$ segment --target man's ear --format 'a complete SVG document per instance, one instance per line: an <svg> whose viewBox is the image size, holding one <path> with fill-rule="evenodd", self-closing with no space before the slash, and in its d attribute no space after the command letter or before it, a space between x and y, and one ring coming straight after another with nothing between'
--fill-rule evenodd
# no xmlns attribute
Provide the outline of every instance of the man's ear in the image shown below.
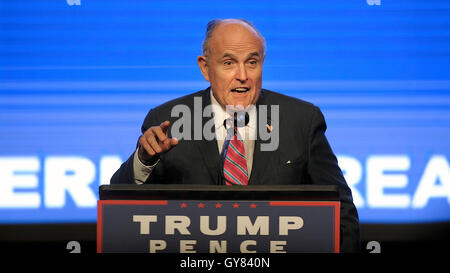
<svg viewBox="0 0 450 273"><path fill-rule="evenodd" d="M205 55L204 57L202 54L202 56L198 56L197 61L198 65L205 80L209 82L210 81L208 71L209 67L208 69L207 59Z"/></svg>

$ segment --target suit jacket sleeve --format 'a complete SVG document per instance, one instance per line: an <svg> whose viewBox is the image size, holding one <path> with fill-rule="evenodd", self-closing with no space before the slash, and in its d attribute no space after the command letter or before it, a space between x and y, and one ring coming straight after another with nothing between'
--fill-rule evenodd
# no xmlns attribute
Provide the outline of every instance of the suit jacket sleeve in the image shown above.
<svg viewBox="0 0 450 273"><path fill-rule="evenodd" d="M314 111L309 132L309 145L308 154L309 158L307 168L307 172L313 184L326 185L337 185L341 204L340 214L341 214L340 232L341 252L360 252L360 238L358 214L352 198L351 190L348 186L338 165L337 160L329 144L325 135L326 125L323 115L318 107L314 107Z"/></svg>
<svg viewBox="0 0 450 273"><path fill-rule="evenodd" d="M133 152L126 162L124 162L119 169L115 172L110 181L110 184L136 184L135 182L134 167L133 169L134 159L134 152ZM149 128L154 125L152 124L157 124L157 123L153 121L154 114L152 114L152 110L150 110L145 119L141 127L141 130L142 134ZM136 147L136 149L139 145L137 141Z"/></svg>

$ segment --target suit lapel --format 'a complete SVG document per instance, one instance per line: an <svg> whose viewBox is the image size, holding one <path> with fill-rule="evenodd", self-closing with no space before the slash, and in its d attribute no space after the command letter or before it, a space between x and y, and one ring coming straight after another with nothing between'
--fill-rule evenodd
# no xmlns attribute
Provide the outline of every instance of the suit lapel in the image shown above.
<svg viewBox="0 0 450 273"><path fill-rule="evenodd" d="M261 151L261 144L269 142L271 140L263 141L260 136L259 128L261 116L260 115L260 105L265 105L269 106L265 101L264 92L265 91L261 90L261 94L256 106L257 110L257 137L255 141L254 153L253 156L252 171L250 176L249 185L261 184L265 174L269 170L268 166L270 166L269 163L271 163L275 155L276 151ZM271 112L268 106L267 117L267 124L271 125ZM262 126L266 127L266 124ZM264 130L267 128L261 128Z"/></svg>
<svg viewBox="0 0 450 273"><path fill-rule="evenodd" d="M202 140L193 140L203 158L204 164L207 168L213 182L214 183L218 183L219 179L219 172L218 174L219 166L219 153L218 146L216 138L212 140L206 140L204 137L202 132ZM207 88L202 95L202 131L207 122L212 118L210 117L203 117L203 112L205 107L211 104L210 92L210 88ZM215 128L214 125L212 129L215 135ZM194 130L195 126L192 126L192 130ZM192 136L194 136L194 131L192 131Z"/></svg>

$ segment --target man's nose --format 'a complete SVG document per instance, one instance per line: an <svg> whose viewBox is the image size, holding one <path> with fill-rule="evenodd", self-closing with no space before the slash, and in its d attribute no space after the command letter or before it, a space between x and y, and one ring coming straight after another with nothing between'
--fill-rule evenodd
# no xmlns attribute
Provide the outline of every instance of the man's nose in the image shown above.
<svg viewBox="0 0 450 273"><path fill-rule="evenodd" d="M236 74L236 79L240 81L240 82L244 82L248 80L248 78L246 70L244 65L242 64L238 66L238 70Z"/></svg>

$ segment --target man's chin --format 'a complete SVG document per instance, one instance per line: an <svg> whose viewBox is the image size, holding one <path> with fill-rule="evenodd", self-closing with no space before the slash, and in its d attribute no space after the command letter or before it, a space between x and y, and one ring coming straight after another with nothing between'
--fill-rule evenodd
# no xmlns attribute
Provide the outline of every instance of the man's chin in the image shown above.
<svg viewBox="0 0 450 273"><path fill-rule="evenodd" d="M231 108L233 108L239 110L240 110L244 109L250 105L251 104L247 101L243 102L235 101L237 102L232 102L226 105Z"/></svg>
<svg viewBox="0 0 450 273"><path fill-rule="evenodd" d="M242 98L234 98L234 99L229 101L227 104L234 107L239 108L245 108L250 105L252 104L250 99L248 97Z"/></svg>

